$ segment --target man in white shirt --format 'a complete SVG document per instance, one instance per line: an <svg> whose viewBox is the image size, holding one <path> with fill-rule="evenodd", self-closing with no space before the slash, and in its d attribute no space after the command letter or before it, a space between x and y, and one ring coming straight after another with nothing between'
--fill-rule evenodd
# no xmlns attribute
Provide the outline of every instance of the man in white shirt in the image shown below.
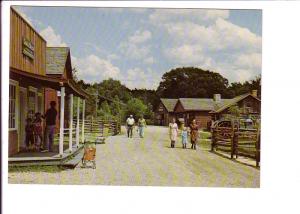
<svg viewBox="0 0 300 214"><path fill-rule="evenodd" d="M129 137L132 138L133 132L133 127L135 123L135 121L133 117L133 115L130 115L129 119L128 117L126 121L127 131L128 139Z"/></svg>

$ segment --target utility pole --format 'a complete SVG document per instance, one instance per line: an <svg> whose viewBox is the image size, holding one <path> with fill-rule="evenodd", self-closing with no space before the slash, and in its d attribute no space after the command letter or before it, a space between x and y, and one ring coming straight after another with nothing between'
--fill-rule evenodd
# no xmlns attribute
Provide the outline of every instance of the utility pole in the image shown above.
<svg viewBox="0 0 300 214"><path fill-rule="evenodd" d="M96 106L95 117L97 120L97 116L98 102L98 89L95 94L96 96Z"/></svg>

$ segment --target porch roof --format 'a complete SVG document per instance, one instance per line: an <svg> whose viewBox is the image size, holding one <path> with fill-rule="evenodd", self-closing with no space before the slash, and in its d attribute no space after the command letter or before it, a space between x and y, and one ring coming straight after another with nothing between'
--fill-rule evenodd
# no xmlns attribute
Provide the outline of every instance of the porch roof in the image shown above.
<svg viewBox="0 0 300 214"><path fill-rule="evenodd" d="M66 91L67 93L71 93L78 97L90 99L90 95L85 92L85 91L78 87L74 81L65 79L59 79L54 77L48 76L32 73L27 72L14 68L10 67L10 78L20 81L25 81L33 85L34 86L46 87L51 88L56 90L60 90L61 87L66 87Z"/></svg>

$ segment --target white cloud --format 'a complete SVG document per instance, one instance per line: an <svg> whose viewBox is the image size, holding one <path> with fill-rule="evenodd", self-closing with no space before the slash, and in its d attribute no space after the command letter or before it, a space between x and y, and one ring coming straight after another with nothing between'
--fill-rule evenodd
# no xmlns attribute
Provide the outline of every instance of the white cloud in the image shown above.
<svg viewBox="0 0 300 214"><path fill-rule="evenodd" d="M176 22L184 20L188 21L199 22L208 22L216 20L217 18L221 18L226 19L229 17L229 11L227 10L221 10L195 9L158 9L148 16L151 23L158 25L162 23L169 22Z"/></svg>
<svg viewBox="0 0 300 214"><path fill-rule="evenodd" d="M152 36L151 32L146 30L146 31L137 30L132 36L128 37L128 39L124 41L119 45L120 51L123 55L131 59L135 59L137 60L147 58L150 52L150 48L151 48L149 44L144 44L147 43L152 37Z"/></svg>
<svg viewBox="0 0 300 214"><path fill-rule="evenodd" d="M120 58L117 54L109 54L107 57L107 58L109 61L121 59Z"/></svg>
<svg viewBox="0 0 300 214"><path fill-rule="evenodd" d="M149 58L145 58L144 61L145 64L154 64L155 63L155 59L152 57L147 57Z"/></svg>
<svg viewBox="0 0 300 214"><path fill-rule="evenodd" d="M165 47L163 53L169 60L179 66L197 66L219 72L231 81L244 81L248 78L253 78L261 72L261 49L262 41L261 37L251 32L247 29L233 24L227 20L218 18L207 26L189 21L180 22L164 23L163 26L171 40L170 47Z"/></svg>
<svg viewBox="0 0 300 214"><path fill-rule="evenodd" d="M112 64L109 60L102 59L95 55L89 55L89 56L82 58L80 58L72 57L72 61L73 65L78 71L78 78L90 83L96 82L100 82L101 81L108 78L117 78L120 74L120 69Z"/></svg>
<svg viewBox="0 0 300 214"><path fill-rule="evenodd" d="M242 54L238 55L236 60L235 63L236 66L247 69L259 69L261 67L262 59L262 54L260 53L251 53L247 54Z"/></svg>
<svg viewBox="0 0 300 214"><path fill-rule="evenodd" d="M122 42L120 46L120 52L125 56L131 59L136 59L136 60L145 58L150 52L150 46L139 46L135 44L126 42Z"/></svg>
<svg viewBox="0 0 300 214"><path fill-rule="evenodd" d="M55 32L53 28L50 26L46 27L48 28L43 29L40 33L43 38L47 41L47 46L56 46L63 47L68 45L64 42L63 41L61 36Z"/></svg>
<svg viewBox="0 0 300 214"><path fill-rule="evenodd" d="M128 40L131 43L138 44L143 43L149 40L152 36L151 32L146 30L144 31L137 30L134 34L135 35L130 36Z"/></svg>
<svg viewBox="0 0 300 214"><path fill-rule="evenodd" d="M149 68L148 68L144 70L140 68L136 67L137 68L132 68L127 70L126 74L123 76L122 81L127 87L131 89L138 88L156 89L158 87L160 80L160 76L155 73L154 72L154 71Z"/></svg>

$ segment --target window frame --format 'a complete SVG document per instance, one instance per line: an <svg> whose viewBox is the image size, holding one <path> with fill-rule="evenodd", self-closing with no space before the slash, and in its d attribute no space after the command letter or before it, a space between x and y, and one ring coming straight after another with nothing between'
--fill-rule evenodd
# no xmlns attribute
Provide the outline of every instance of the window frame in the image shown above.
<svg viewBox="0 0 300 214"><path fill-rule="evenodd" d="M8 114L8 127L9 131L14 131L18 130L18 121L19 117L18 113L19 101L18 103L19 99L18 97L19 95L19 82L14 80L11 80L10 78L9 83L9 88L11 85L15 87L15 106L13 107L15 107L14 111L15 109L14 115L15 113L14 122L14 126L13 128L9 127L10 125L10 110L9 108ZM10 93L9 95L9 106L10 108Z"/></svg>

